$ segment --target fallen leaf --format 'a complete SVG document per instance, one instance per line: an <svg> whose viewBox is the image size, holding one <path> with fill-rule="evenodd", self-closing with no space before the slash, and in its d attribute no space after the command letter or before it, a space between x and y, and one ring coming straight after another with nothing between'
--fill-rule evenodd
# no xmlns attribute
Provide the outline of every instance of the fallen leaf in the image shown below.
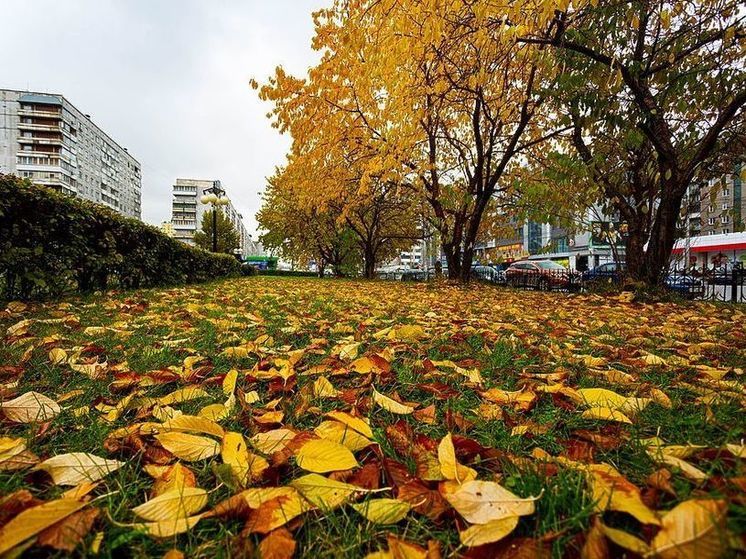
<svg viewBox="0 0 746 559"><path fill-rule="evenodd" d="M51 420L61 413L61 408L57 403L44 395L36 392L30 391L12 400L0 402L0 409L9 420L19 423L37 423Z"/></svg>
<svg viewBox="0 0 746 559"><path fill-rule="evenodd" d="M481 524L473 525L459 533L460 539L462 544L468 547L474 547L498 541L510 534L516 527L519 520L519 516L510 516L496 520Z"/></svg>
<svg viewBox="0 0 746 559"><path fill-rule="evenodd" d="M299 467L308 471L319 473L324 473L332 471L347 470L356 467L358 464L352 452L346 447L340 444L324 439L315 439L307 442L300 448L296 454L296 461Z"/></svg>
<svg viewBox="0 0 746 559"><path fill-rule="evenodd" d="M178 458L189 462L202 460L214 456L220 452L220 444L214 440L209 438L178 432L167 432L155 436L156 440L167 450Z"/></svg>
<svg viewBox="0 0 746 559"><path fill-rule="evenodd" d="M83 502L70 499L59 499L26 509L0 528L0 554L4 553L47 528L55 524L86 506Z"/></svg>
<svg viewBox="0 0 746 559"><path fill-rule="evenodd" d="M498 484L490 481L472 480L459 485L454 491L445 492L444 497L463 518L473 524L483 524L511 517L523 516L531 514L535 511L535 502L539 497L523 498L519 497Z"/></svg>
<svg viewBox="0 0 746 559"><path fill-rule="evenodd" d="M681 503L662 517L661 528L651 543L651 551L654 556L663 559L714 559L722 556L726 553L728 538L726 530L726 522L727 502L719 500L692 499Z"/></svg>
<svg viewBox="0 0 746 559"><path fill-rule="evenodd" d="M94 482L119 469L125 463L106 459L87 453L76 452L52 457L39 464L36 468L47 472L52 478L55 484L75 486L83 482Z"/></svg>
<svg viewBox="0 0 746 559"><path fill-rule="evenodd" d="M360 503L352 505L352 508L365 517L371 522L378 524L393 524L397 523L403 519L411 509L410 504L398 499L383 498L379 499L373 499Z"/></svg>
<svg viewBox="0 0 746 559"><path fill-rule="evenodd" d="M132 509L133 513L147 521L157 522L185 518L201 510L207 503L207 492L203 489L195 487L184 487L166 492Z"/></svg>

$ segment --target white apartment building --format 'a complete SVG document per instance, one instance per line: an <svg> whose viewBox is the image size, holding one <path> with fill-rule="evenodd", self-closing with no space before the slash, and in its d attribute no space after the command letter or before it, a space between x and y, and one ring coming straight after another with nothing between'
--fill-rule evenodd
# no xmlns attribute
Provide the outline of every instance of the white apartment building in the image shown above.
<svg viewBox="0 0 746 559"><path fill-rule="evenodd" d="M177 178L172 188L172 215L171 222L173 233L173 237L187 244L194 245L194 233L201 228L204 213L212 208L212 204L202 204L201 199L205 190L213 187L216 182L219 186L221 181L196 179L185 179ZM242 217L228 197L229 204L217 206L230 220L239 235L241 254L246 257L252 254L253 243L243 223Z"/></svg>
<svg viewBox="0 0 746 559"><path fill-rule="evenodd" d="M61 95L0 89L0 173L11 174L27 178L36 183L107 206L129 217L141 219L141 165L128 152L91 121L90 116L82 113Z"/></svg>

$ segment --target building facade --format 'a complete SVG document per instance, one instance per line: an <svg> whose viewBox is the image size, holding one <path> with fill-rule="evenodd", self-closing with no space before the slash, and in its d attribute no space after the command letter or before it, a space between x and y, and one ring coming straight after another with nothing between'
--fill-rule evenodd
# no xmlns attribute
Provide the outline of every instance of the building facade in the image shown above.
<svg viewBox="0 0 746 559"><path fill-rule="evenodd" d="M139 162L95 124L61 95L0 89L0 173L11 174L30 179L33 183L42 185L104 205L129 217L141 219L141 167Z"/></svg>
<svg viewBox="0 0 746 559"><path fill-rule="evenodd" d="M171 222L174 238L190 245L194 245L194 233L201 228L204 214L212 208L212 204L202 204L201 199L205 190L213 187L215 183L221 181L197 179L187 179L177 178L172 188L172 213ZM230 220L239 236L241 255L245 258L254 253L254 244L243 223L242 217L228 197L229 204L216 206Z"/></svg>

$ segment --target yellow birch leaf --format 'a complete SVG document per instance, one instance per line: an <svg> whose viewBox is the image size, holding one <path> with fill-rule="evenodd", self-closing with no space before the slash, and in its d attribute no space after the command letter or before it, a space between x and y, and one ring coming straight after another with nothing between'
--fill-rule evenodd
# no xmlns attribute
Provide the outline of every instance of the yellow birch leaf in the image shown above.
<svg viewBox="0 0 746 559"><path fill-rule="evenodd" d="M603 407L615 409L619 409L624 404L627 399L626 397L609 390L601 388L582 388L576 390L583 402L587 404L590 408L597 407Z"/></svg>
<svg viewBox="0 0 746 559"><path fill-rule="evenodd" d="M337 421L324 421L315 428L314 432L320 437L343 445L353 452L355 452L373 444L374 442L364 437L356 431Z"/></svg>
<svg viewBox="0 0 746 559"><path fill-rule="evenodd" d="M225 395L230 396L234 393L237 381L238 375L238 371L235 369L231 369L226 375L222 383L222 388Z"/></svg>
<svg viewBox="0 0 746 559"><path fill-rule="evenodd" d="M60 348L53 348L49 353L49 358L50 362L54 365L58 365L62 364L66 362L68 357L66 351Z"/></svg>
<svg viewBox="0 0 746 559"><path fill-rule="evenodd" d="M396 401L380 393L373 386L373 393L372 398L374 402L384 409L392 413L402 415L411 414L415 408Z"/></svg>
<svg viewBox="0 0 746 559"><path fill-rule="evenodd" d="M179 489L172 490L162 494L132 509L133 513L147 521L156 522L185 518L201 510L208 502L207 492L203 489L195 487L184 487Z"/></svg>
<svg viewBox="0 0 746 559"><path fill-rule="evenodd" d="M399 522L407 515L411 508L411 504L398 499L382 498L369 500L362 503L353 504L352 508L365 517L371 522L378 524L394 524Z"/></svg>
<svg viewBox="0 0 746 559"><path fill-rule="evenodd" d="M464 519L473 524L482 524L515 516L522 516L532 514L535 509L535 502L539 497L523 498L519 497L495 482L478 480L470 480L459 486L453 491L449 491L444 494L445 498Z"/></svg>
<svg viewBox="0 0 746 559"><path fill-rule="evenodd" d="M471 526L465 530L460 532L459 536L462 544L468 547L472 547L479 546L498 541L510 534L516 527L519 521L519 516L511 516L497 520L494 520L484 524Z"/></svg>
<svg viewBox="0 0 746 559"><path fill-rule="evenodd" d="M214 440L204 437L178 432L167 432L154 436L162 446L176 457L186 461L197 461L205 459L220 453L220 444Z"/></svg>
<svg viewBox="0 0 746 559"><path fill-rule="evenodd" d="M296 461L299 467L305 470L318 473L322 473L352 469L358 465L357 461L351 451L346 447L340 444L324 439L310 440L302 446L296 454Z"/></svg>
<svg viewBox="0 0 746 559"><path fill-rule="evenodd" d="M229 465L233 474L240 485L245 486L252 480L258 478L269 466L268 462L262 457L248 451L245 440L241 434L236 432L227 432L223 437L221 454L224 463Z"/></svg>
<svg viewBox="0 0 746 559"><path fill-rule="evenodd" d="M186 415L181 414L168 420L161 425L155 427L160 432L176 431L180 432L201 433L211 435L220 438L224 435L225 431L220 425L208 418L198 416Z"/></svg>
<svg viewBox="0 0 746 559"><path fill-rule="evenodd" d="M345 412L335 411L331 411L325 415L348 426L369 439L373 439L374 437L373 433L368 423L364 419L353 416Z"/></svg>
<svg viewBox="0 0 746 559"><path fill-rule="evenodd" d="M190 517L167 520L158 522L146 523L138 526L147 534L157 538L169 538L179 534L187 532L197 524L203 516L203 513Z"/></svg>
<svg viewBox="0 0 746 559"><path fill-rule="evenodd" d="M610 541L623 548L629 550L641 556L647 556L650 552L650 548L646 542L622 530L611 528L600 522L599 523L602 532Z"/></svg>
<svg viewBox="0 0 746 559"><path fill-rule="evenodd" d="M728 547L727 542L726 521L727 503L722 500L693 499L681 503L663 516L660 529L651 543L651 552L654 557L664 559L714 559L724 556Z"/></svg>
<svg viewBox="0 0 746 559"><path fill-rule="evenodd" d="M352 495L358 492L365 492L360 487L330 479L321 475L312 473L293 480L290 484L294 488L306 499L316 506L323 510L331 510L347 502Z"/></svg>
<svg viewBox="0 0 746 559"><path fill-rule="evenodd" d="M54 401L40 393L31 391L25 393L17 398L0 403L0 409L9 420L19 423L29 423L42 422L50 420L57 416L61 411L60 406Z"/></svg>
<svg viewBox="0 0 746 559"><path fill-rule="evenodd" d="M265 454L269 455L284 449L291 440L295 437L296 433L288 429L280 428L257 434L249 440L253 447Z"/></svg>
<svg viewBox="0 0 746 559"><path fill-rule="evenodd" d="M320 398L330 397L332 398L338 396L340 393L325 376L321 376L312 384L312 392L315 397Z"/></svg>
<svg viewBox="0 0 746 559"><path fill-rule="evenodd" d="M476 471L460 464L457 460L455 454L455 448L452 440L452 436L449 432L440 442L438 448L438 460L441 472L445 479L458 481L460 483L471 480L476 479Z"/></svg>
<svg viewBox="0 0 746 559"><path fill-rule="evenodd" d="M654 512L645 505L641 498L639 489L611 466L604 464L591 464L587 469L589 482L591 487L592 498L595 503L596 510L601 511L610 510L628 513L641 522L647 524L660 525L660 521Z"/></svg>
<svg viewBox="0 0 746 559"><path fill-rule="evenodd" d="M597 420L614 421L622 423L627 423L631 424L632 422L628 417L621 412L611 408L605 407L593 407L584 411L581 415L582 418L587 419Z"/></svg>
<svg viewBox="0 0 746 559"><path fill-rule="evenodd" d="M210 394L200 387L194 386L186 386L159 398L155 401L162 406L176 404L200 398L209 398Z"/></svg>
<svg viewBox="0 0 746 559"><path fill-rule="evenodd" d="M0 528L0 555L1 555L52 525L60 521L86 506L85 502L69 499L57 499L25 510L21 512Z"/></svg>
<svg viewBox="0 0 746 559"><path fill-rule="evenodd" d="M123 462L105 459L88 453L77 452L54 456L39 464L36 468L47 472L52 478L55 484L74 486L84 482L94 482L99 480L123 466Z"/></svg>

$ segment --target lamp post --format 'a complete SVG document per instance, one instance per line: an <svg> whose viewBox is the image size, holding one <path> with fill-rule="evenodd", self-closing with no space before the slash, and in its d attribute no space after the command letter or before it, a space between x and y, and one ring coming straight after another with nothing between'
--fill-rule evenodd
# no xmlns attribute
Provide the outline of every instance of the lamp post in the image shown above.
<svg viewBox="0 0 746 559"><path fill-rule="evenodd" d="M212 230L212 252L217 252L217 210L218 206L229 204L229 200L225 197L225 190L222 189L220 181L216 179L211 187L203 190L203 195L201 198L201 204L212 204Z"/></svg>

